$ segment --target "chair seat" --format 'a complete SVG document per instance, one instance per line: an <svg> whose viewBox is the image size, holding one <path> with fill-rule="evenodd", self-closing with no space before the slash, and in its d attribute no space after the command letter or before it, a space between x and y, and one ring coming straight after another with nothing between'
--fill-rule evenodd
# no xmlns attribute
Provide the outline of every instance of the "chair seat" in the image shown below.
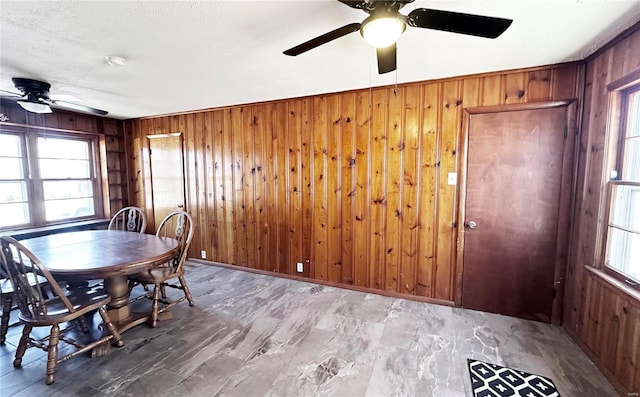
<svg viewBox="0 0 640 397"><path fill-rule="evenodd" d="M14 289L9 279L7 278L2 278L0 281L0 293L5 294L13 293ZM35 286L36 282L35 283L36 278L31 272L27 276L30 285ZM37 276L37 279L40 285L46 285L47 281L45 277Z"/></svg>
<svg viewBox="0 0 640 397"><path fill-rule="evenodd" d="M72 314L58 296L45 301L46 307L46 319L37 320L25 317L20 313L19 319L34 326L39 326L68 321L79 316L102 307L111 301L111 299L104 289L80 289L69 292L65 295L75 310Z"/></svg>
<svg viewBox="0 0 640 397"><path fill-rule="evenodd" d="M162 266L160 267L153 268L147 271L140 272L129 276L129 280L137 283L148 284L152 284L161 283L166 281L170 279L176 278L184 274L184 270L177 271L171 266Z"/></svg>

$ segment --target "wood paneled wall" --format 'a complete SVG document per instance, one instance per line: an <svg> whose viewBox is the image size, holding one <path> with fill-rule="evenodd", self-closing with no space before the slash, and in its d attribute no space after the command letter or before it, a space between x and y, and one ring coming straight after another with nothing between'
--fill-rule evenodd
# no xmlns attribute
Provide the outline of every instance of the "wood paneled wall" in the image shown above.
<svg viewBox="0 0 640 397"><path fill-rule="evenodd" d="M601 238L606 225L605 212L605 189L606 185L605 164L609 92L606 85L640 70L640 30L638 25L587 61L582 127L577 174L577 187L572 238L565 301L564 326L591 353L595 360L623 394L640 392L640 302L592 271L588 271L585 267L602 269L601 253L602 249Z"/></svg>
<svg viewBox="0 0 640 397"><path fill-rule="evenodd" d="M127 156L125 152L124 125L122 121L98 116L56 110L52 113L44 114L29 113L12 101L2 100L0 104L0 112L7 117L6 123L27 127L42 127L60 130L92 133L104 135L104 147L100 154L106 158L102 159L106 164L107 175L103 175L103 189L106 193L105 216L109 217L123 207L128 205L127 166Z"/></svg>
<svg viewBox="0 0 640 397"><path fill-rule="evenodd" d="M454 288L458 194L456 186L447 184L448 173L457 171L459 160L457 154L463 108L577 98L579 67L577 63L554 66L362 90L127 121L126 130L131 156L130 188L133 205L145 206L145 178L150 178L143 165L143 153L147 146L147 135L174 132L184 132L185 141L187 208L197 223L190 256L200 258L200 250L207 250L208 260L406 295L454 302ZM304 273L296 273L296 262L304 263ZM152 219L152 208L146 208L148 219Z"/></svg>

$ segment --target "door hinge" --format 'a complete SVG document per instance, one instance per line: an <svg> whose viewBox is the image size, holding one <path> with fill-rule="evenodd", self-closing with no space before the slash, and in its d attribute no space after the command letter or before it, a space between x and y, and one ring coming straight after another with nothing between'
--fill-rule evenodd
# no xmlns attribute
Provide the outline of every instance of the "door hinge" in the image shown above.
<svg viewBox="0 0 640 397"><path fill-rule="evenodd" d="M557 289L555 286L552 290L552 299L555 299L557 294Z"/></svg>
<svg viewBox="0 0 640 397"><path fill-rule="evenodd" d="M568 135L568 126L565 126L564 131L564 139L567 139Z"/></svg>

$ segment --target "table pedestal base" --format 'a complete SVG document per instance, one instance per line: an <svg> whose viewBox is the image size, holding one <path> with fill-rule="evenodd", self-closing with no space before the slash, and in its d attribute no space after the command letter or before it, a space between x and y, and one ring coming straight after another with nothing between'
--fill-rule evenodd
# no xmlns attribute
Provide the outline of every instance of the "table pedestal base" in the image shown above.
<svg viewBox="0 0 640 397"><path fill-rule="evenodd" d="M113 298L107 306L107 311L110 319L116 327L119 333L121 334L133 327L148 322L151 316L151 312L132 312L130 303L127 276L116 276L105 279L104 283L106 292ZM107 342L97 346L92 350L91 357L100 357L109 354L111 349L111 343ZM158 314L158 321L164 321L172 319L174 315L169 311L163 311Z"/></svg>

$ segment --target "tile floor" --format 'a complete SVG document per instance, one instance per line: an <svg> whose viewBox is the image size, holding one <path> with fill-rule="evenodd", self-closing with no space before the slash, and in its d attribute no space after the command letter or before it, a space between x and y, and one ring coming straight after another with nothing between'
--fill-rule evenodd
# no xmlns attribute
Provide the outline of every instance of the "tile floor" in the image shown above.
<svg viewBox="0 0 640 397"><path fill-rule="evenodd" d="M44 395L51 396L338 396L471 396L466 359L474 358L550 377L554 380L562 396L598 397L617 396L616 392L587 357L560 327L498 315L404 300L200 264L188 263L187 279L197 304L190 308L186 302L173 308L174 320L161 322L155 330L143 325L124 333L125 346L102 358L79 356L58 365L55 384L47 387L44 382L46 353L33 348L28 350L22 368L14 369L11 365L21 327L10 328L7 345L0 347L0 395L4 397Z"/></svg>

